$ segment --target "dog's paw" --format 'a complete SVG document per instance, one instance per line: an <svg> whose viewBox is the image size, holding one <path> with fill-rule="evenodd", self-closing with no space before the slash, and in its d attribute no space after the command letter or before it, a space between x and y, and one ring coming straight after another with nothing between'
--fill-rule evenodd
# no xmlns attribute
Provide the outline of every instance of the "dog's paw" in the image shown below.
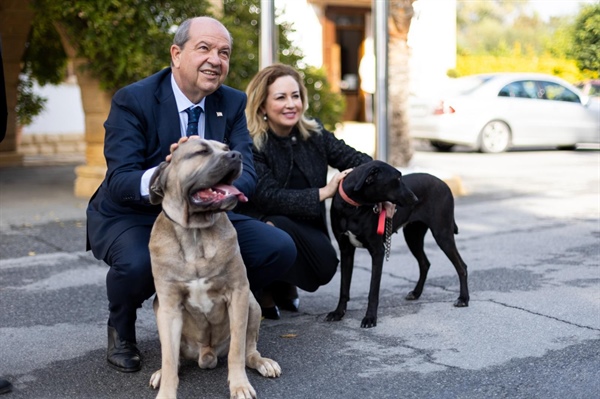
<svg viewBox="0 0 600 399"><path fill-rule="evenodd" d="M282 372L280 365L275 361L271 359L267 358L263 358L258 362L258 366L256 369L262 376L271 378L275 378L280 376Z"/></svg>
<svg viewBox="0 0 600 399"><path fill-rule="evenodd" d="M230 399L256 399L257 397L256 392L249 382L244 383L246 384L241 384L236 386L230 385Z"/></svg>
<svg viewBox="0 0 600 399"><path fill-rule="evenodd" d="M333 311L328 314L325 319L327 321L341 321L343 318L345 314L345 312L343 312Z"/></svg>
<svg viewBox="0 0 600 399"><path fill-rule="evenodd" d="M377 324L377 318L373 316L365 316L362 321L361 324L361 328L371 328L376 326Z"/></svg>
<svg viewBox="0 0 600 399"><path fill-rule="evenodd" d="M255 352L246 358L246 366L253 369L257 370L262 376L267 377L274 378L280 376L282 371L281 368L277 362L269 358L262 357L259 353L255 351Z"/></svg>
<svg viewBox="0 0 600 399"><path fill-rule="evenodd" d="M158 389L160 385L161 375L161 370L159 370L154 373L153 374L150 379L149 384L153 389Z"/></svg>
<svg viewBox="0 0 600 399"><path fill-rule="evenodd" d="M212 352L203 353L199 358L198 364L201 369L213 369L217 366L218 362L218 359L214 352L210 351Z"/></svg>
<svg viewBox="0 0 600 399"><path fill-rule="evenodd" d="M468 300L464 300L464 299L459 298L454 302L454 306L457 307L468 307Z"/></svg>
<svg viewBox="0 0 600 399"><path fill-rule="evenodd" d="M417 295L414 291L410 291L405 297L406 300L415 300L419 299L420 295L420 294Z"/></svg>

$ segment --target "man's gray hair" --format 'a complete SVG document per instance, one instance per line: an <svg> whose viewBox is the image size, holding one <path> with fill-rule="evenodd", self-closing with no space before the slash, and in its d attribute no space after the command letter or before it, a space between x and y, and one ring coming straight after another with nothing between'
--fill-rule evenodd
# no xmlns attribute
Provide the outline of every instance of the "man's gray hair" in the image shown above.
<svg viewBox="0 0 600 399"><path fill-rule="evenodd" d="M177 29L173 40L173 44L181 48L183 48L185 44L189 39L189 30L192 22L194 18L188 18L181 23ZM226 29L228 33L231 46L233 43L233 38L230 32ZM214 19L211 17L205 17L208 18Z"/></svg>
<svg viewBox="0 0 600 399"><path fill-rule="evenodd" d="M177 47L183 48L185 44L189 39L189 27L190 29L192 19L185 19L177 29L173 40L173 44L179 46Z"/></svg>

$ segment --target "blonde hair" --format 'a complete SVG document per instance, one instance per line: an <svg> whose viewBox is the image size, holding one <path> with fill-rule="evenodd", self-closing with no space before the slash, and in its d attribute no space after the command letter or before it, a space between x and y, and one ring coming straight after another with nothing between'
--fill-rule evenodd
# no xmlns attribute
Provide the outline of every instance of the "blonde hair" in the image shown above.
<svg viewBox="0 0 600 399"><path fill-rule="evenodd" d="M321 126L316 120L306 117L305 112L308 108L308 94L302 78L299 72L291 66L283 64L273 64L259 71L253 78L248 85L246 92L248 99L247 105L245 110L249 132L257 149L261 149L264 145L267 139L268 124L264 117L260 112L260 108L265 104L267 98L269 86L275 82L278 78L285 76L290 76L297 82L300 89L300 96L303 106L302 114L297 124L301 138L305 140L309 138L312 133L321 133Z"/></svg>

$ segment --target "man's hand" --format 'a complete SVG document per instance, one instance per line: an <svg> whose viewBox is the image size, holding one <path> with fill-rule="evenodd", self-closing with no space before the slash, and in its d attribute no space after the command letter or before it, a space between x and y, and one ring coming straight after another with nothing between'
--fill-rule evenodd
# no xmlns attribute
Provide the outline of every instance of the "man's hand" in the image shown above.
<svg viewBox="0 0 600 399"><path fill-rule="evenodd" d="M181 137L177 143L175 143L171 144L170 149L170 154L168 155L167 156L165 160L166 162L170 162L171 161L173 152L177 149L179 145L191 139L199 138L199 136L192 136L190 137Z"/></svg>

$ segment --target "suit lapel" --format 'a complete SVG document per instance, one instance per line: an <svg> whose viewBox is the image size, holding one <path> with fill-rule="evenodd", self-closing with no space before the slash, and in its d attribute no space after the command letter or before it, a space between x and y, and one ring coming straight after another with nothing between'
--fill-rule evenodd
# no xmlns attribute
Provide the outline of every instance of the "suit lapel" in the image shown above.
<svg viewBox="0 0 600 399"><path fill-rule="evenodd" d="M155 94L157 100L153 112L162 155L164 157L170 153L170 145L177 142L181 137L181 131L179 115L177 111L177 106L171 85L171 73L168 73L159 86Z"/></svg>
<svg viewBox="0 0 600 399"><path fill-rule="evenodd" d="M221 109L221 92L220 89L214 93L206 97L205 106L205 138L222 142L229 144L224 141L225 135L226 119L225 110Z"/></svg>

